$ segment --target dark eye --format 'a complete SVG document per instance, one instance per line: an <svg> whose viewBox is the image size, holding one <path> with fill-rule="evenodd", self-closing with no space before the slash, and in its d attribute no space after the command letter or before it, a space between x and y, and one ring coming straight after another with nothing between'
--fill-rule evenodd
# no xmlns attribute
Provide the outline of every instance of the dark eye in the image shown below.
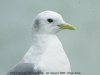
<svg viewBox="0 0 100 75"><path fill-rule="evenodd" d="M53 22L53 19L47 19L48 22L51 23Z"/></svg>

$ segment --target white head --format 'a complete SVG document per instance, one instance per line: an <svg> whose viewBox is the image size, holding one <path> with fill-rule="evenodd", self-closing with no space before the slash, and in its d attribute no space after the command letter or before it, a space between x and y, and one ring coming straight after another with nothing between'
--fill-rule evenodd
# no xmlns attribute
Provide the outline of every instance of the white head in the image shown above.
<svg viewBox="0 0 100 75"><path fill-rule="evenodd" d="M76 28L74 26L65 22L60 14L57 13L52 11L43 11L45 12L40 12L42 13L38 14L34 21L33 28L34 33L35 32L44 33L48 33L52 34L56 33L61 30L64 29L68 29L73 30Z"/></svg>

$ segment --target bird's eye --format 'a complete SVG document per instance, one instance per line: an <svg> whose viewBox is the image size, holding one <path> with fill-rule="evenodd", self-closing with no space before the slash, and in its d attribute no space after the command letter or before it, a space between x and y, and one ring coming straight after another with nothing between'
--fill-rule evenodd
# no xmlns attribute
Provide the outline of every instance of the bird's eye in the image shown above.
<svg viewBox="0 0 100 75"><path fill-rule="evenodd" d="M47 19L48 22L51 23L53 22L53 19Z"/></svg>

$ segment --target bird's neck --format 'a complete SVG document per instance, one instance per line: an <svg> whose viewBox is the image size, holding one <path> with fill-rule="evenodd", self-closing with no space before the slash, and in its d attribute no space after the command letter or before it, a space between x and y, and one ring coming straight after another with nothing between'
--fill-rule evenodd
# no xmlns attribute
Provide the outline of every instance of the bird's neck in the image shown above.
<svg viewBox="0 0 100 75"><path fill-rule="evenodd" d="M41 56L47 53L51 54L49 53L53 54L51 53L53 52L57 53L58 52L57 49L55 49L58 45L58 47L62 45L61 44L56 35L54 34L48 34L40 33L36 33L38 34L34 34L33 37L33 43L31 47L26 54L24 58L26 59L27 58L29 59L25 61L28 61L35 62L36 59L36 63L40 57L43 57ZM34 59L34 61L31 61L31 59Z"/></svg>
<svg viewBox="0 0 100 75"><path fill-rule="evenodd" d="M40 33L36 33L38 34L34 34L33 37L33 44L31 44L35 47L38 47L38 51L44 52L43 51L47 50L48 46L50 47L52 43L53 46L53 42L54 43L59 41L56 35L54 34L50 34Z"/></svg>
<svg viewBox="0 0 100 75"><path fill-rule="evenodd" d="M41 33L34 33L33 36L33 45L37 43L40 44L39 42L43 43L42 44L46 42L46 41L50 39L56 38L58 37L54 34Z"/></svg>

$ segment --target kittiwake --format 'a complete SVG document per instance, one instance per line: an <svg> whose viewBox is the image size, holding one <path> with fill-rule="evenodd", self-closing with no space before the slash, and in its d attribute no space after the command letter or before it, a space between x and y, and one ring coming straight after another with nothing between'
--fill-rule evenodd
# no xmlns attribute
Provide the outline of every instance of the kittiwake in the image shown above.
<svg viewBox="0 0 100 75"><path fill-rule="evenodd" d="M70 63L68 58L66 54L60 41L56 35L56 33L57 33L62 30L67 29L71 30L75 30L75 26L67 23L64 21L61 15L53 11L44 11L40 13L36 16L36 17L33 22L33 32L32 34L33 38L31 47L29 49L20 62L14 66L14 67L10 69L6 75L69 75L68 72L71 72Z"/></svg>

